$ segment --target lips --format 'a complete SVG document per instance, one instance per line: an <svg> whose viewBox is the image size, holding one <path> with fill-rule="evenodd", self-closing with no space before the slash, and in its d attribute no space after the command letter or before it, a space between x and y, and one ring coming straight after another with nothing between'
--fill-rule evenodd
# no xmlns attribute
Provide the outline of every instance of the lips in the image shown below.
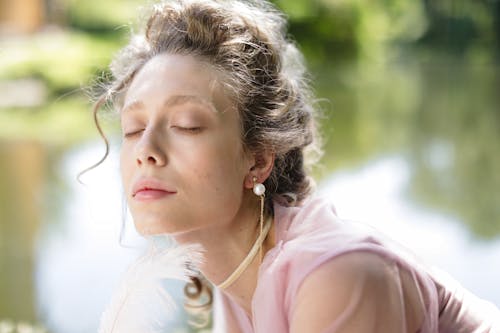
<svg viewBox="0 0 500 333"><path fill-rule="evenodd" d="M176 191L166 185L162 182L155 179L149 179L143 178L136 182L133 187L132 192L132 198L139 200L153 200L162 198L166 196L171 195L176 193Z"/></svg>

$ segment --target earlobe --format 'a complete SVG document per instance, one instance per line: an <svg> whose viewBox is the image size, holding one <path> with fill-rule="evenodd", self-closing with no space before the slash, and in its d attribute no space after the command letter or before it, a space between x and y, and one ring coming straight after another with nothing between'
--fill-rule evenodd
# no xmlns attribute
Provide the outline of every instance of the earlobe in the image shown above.
<svg viewBox="0 0 500 333"><path fill-rule="evenodd" d="M253 180L255 176L253 174L251 170L250 173L245 177L244 186L247 189L252 189L253 187Z"/></svg>

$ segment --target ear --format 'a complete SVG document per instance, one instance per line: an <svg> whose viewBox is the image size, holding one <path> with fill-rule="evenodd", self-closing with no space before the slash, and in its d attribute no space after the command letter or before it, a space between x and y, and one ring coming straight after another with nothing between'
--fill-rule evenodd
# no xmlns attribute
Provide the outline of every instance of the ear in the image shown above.
<svg viewBox="0 0 500 333"><path fill-rule="evenodd" d="M245 188L251 189L254 185L254 180L255 178L257 183L263 183L268 178L272 171L274 166L275 157L275 153L272 151L266 151L268 150L259 152L253 154L253 163L249 170L248 174L245 179Z"/></svg>

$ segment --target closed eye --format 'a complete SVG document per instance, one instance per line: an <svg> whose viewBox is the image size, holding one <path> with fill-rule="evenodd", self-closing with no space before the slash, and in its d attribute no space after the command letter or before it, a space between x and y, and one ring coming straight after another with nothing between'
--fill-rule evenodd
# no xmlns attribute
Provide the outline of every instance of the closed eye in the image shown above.
<svg viewBox="0 0 500 333"><path fill-rule="evenodd" d="M123 134L123 137L127 138L131 138L138 135L144 131L145 130L142 129L138 130L127 132Z"/></svg>
<svg viewBox="0 0 500 333"><path fill-rule="evenodd" d="M187 127L177 126L173 126L173 128L178 129L178 130L190 133L198 133L202 131L204 129L201 127Z"/></svg>

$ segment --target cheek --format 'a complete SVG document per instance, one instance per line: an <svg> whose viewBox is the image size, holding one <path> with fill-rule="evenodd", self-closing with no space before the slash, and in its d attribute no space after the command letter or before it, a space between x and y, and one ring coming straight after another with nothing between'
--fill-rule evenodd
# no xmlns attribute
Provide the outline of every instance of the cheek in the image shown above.
<svg viewBox="0 0 500 333"><path fill-rule="evenodd" d="M218 196L225 195L229 192L233 194L237 191L243 189L243 183L246 171L243 155L237 146L228 145L227 140L224 142L219 141L197 149L197 153L186 154L186 165L191 166L191 176L195 179L197 184L206 193L211 193Z"/></svg>
<svg viewBox="0 0 500 333"><path fill-rule="evenodd" d="M213 156L217 157L211 161L211 165L205 170L201 170L209 182L213 182L213 190L220 194L227 192L233 194L237 191L241 191L243 188L244 179L248 171L245 167L245 165L242 161L243 157L235 149L231 151L227 150L218 150Z"/></svg>

